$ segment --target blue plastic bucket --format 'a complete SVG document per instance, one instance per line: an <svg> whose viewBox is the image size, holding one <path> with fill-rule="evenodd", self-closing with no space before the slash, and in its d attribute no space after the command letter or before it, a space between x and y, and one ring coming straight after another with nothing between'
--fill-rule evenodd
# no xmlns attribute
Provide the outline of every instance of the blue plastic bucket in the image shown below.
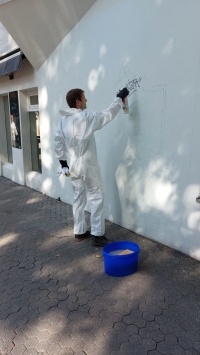
<svg viewBox="0 0 200 355"><path fill-rule="evenodd" d="M104 269L105 273L111 276L117 277L126 276L130 275L136 272L138 268L138 255L140 251L140 249L139 245L133 242L125 241L120 241L116 242L113 242L108 244L103 248L102 252L104 260ZM128 250L127 249L133 252L133 253L122 255L115 255L111 253L119 251Z"/></svg>

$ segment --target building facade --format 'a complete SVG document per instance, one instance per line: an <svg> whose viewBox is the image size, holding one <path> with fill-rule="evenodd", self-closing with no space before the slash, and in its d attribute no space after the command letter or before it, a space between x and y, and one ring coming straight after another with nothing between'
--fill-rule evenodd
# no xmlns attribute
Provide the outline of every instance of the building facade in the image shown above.
<svg viewBox="0 0 200 355"><path fill-rule="evenodd" d="M199 0L168 0L112 0L82 1L24 0L11 0L0 4L0 20L17 45L22 55L21 67L17 70L0 76L0 171L2 175L20 184L28 186L54 198L58 198L67 203L72 203L72 192L69 179L55 176L59 165L53 150L53 138L59 118L59 109L66 109L65 95L69 89L79 87L83 89L88 100L88 109L99 111L109 106L119 89L127 85L130 92L128 99L129 113L120 112L114 121L96 133L98 155L105 191L105 217L113 222L142 235L181 251L200 260L200 206L197 199L200 193L199 144L200 118L200 48L197 34L200 29L199 17L200 5ZM21 15L27 15L27 21L21 21ZM15 21L11 15L11 9L15 14ZM3 58L0 63L4 62L9 58Z"/></svg>

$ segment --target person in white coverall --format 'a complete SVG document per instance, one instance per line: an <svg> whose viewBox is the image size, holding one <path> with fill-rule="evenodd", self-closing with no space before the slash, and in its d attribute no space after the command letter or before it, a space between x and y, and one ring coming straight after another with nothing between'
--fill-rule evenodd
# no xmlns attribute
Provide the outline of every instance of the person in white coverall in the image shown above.
<svg viewBox="0 0 200 355"><path fill-rule="evenodd" d="M73 208L75 241L81 241L90 236L92 237L92 244L95 246L103 246L107 244L108 240L105 236L105 222L103 210L104 199L103 196L103 185L101 177L100 170L97 158L96 147L94 132L100 129L115 118L129 92L126 88L120 90L113 102L108 108L100 112L91 112L85 109L87 100L83 90L79 89L73 89L68 92L66 96L66 100L70 109L59 111L62 116L57 128L54 140L54 148L56 155L60 162L63 175L67 173L69 168L74 196ZM90 209L91 215L90 219L91 225L91 232L87 231L87 225L85 219L85 209L87 201L90 203Z"/></svg>

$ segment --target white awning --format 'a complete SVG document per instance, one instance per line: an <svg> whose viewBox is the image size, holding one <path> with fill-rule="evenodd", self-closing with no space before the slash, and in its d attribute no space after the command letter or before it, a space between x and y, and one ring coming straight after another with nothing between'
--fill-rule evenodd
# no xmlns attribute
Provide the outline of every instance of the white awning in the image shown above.
<svg viewBox="0 0 200 355"><path fill-rule="evenodd" d="M0 1L0 21L29 61L36 70L43 64L50 55L66 36L71 31L90 8L97 0L25 0Z"/></svg>

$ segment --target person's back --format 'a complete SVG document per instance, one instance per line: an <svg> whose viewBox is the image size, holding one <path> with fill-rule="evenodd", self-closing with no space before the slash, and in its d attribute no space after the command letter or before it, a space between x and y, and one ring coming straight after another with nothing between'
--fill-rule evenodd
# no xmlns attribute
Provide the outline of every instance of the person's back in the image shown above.
<svg viewBox="0 0 200 355"><path fill-rule="evenodd" d="M70 166L70 171L73 176L84 176L86 164L97 163L96 146L93 133L88 124L87 110L83 111L78 109L69 109L64 111L62 110L59 111L62 116L60 123L60 129L63 133L64 138L65 142L68 159ZM80 170L81 166L83 168Z"/></svg>

